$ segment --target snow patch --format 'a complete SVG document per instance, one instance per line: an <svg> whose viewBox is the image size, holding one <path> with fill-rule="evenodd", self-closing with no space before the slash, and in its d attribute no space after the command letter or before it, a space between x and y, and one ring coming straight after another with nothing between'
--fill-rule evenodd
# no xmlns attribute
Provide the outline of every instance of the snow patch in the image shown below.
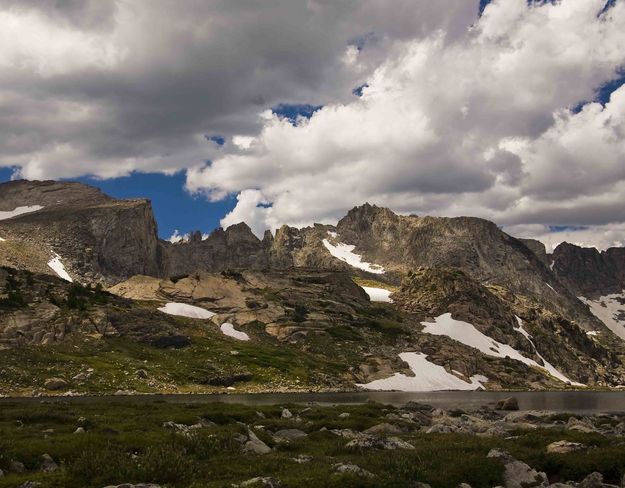
<svg viewBox="0 0 625 488"><path fill-rule="evenodd" d="M4 238L0 237L0 242L5 242L6 240Z"/></svg>
<svg viewBox="0 0 625 488"><path fill-rule="evenodd" d="M369 263L362 261L362 257L359 255L354 253L355 246L341 243L334 245L330 243L326 238L322 242L331 255L353 267L372 273L381 274L386 273L383 267L378 265ZM331 238L336 238L336 233L328 232Z"/></svg>
<svg viewBox="0 0 625 488"><path fill-rule="evenodd" d="M508 357L521 362L529 366L542 369L561 381L579 386L583 385L572 381L542 358L546 365L542 366L535 361L522 355L521 353L509 345L501 343L487 336L475 328L472 324L462 321L456 320L451 317L451 313L446 313L436 318L434 322L421 322L424 327L423 332L432 334L445 336L478 350L487 355L502 358ZM531 336L522 327L522 323L521 319L517 317L517 321L519 326L516 330L525 336L531 341Z"/></svg>
<svg viewBox="0 0 625 488"><path fill-rule="evenodd" d="M532 345L538 356L543 362L545 364L541 367L546 370L553 376L559 379L564 382L569 382L576 386L586 386L580 383L573 382L566 377L562 374L550 363L539 353L534 342L533 343L532 337L523 327L523 322L519 317L515 316L519 325L515 330L525 336Z"/></svg>
<svg viewBox="0 0 625 488"><path fill-rule="evenodd" d="M590 300L583 297L578 297L582 302L589 306L591 312L609 328L612 332L625 341L625 305L621 304L620 300L625 302L625 294L610 294L612 295L603 296L596 300Z"/></svg>
<svg viewBox="0 0 625 488"><path fill-rule="evenodd" d="M370 287L363 286L364 291L368 294L369 297L372 302L383 302L392 303L392 299L390 297L391 291L382 288Z"/></svg>
<svg viewBox="0 0 625 488"><path fill-rule="evenodd" d="M555 261L552 260L549 267L551 267L549 268L553 271L555 265Z"/></svg>
<svg viewBox="0 0 625 488"><path fill-rule="evenodd" d="M224 335L231 337L238 340L245 341L249 341L250 337L246 333L239 331L235 329L233 324L227 322L220 325L220 329Z"/></svg>
<svg viewBox="0 0 625 488"><path fill-rule="evenodd" d="M596 336L600 334L600 332L595 330L591 331L589 331L585 333L589 336Z"/></svg>
<svg viewBox="0 0 625 488"><path fill-rule="evenodd" d="M165 305L165 306L158 308L159 311L171 315L197 319L209 319L216 315L216 314L203 308L187 304L186 303L170 302Z"/></svg>
<svg viewBox="0 0 625 488"><path fill-rule="evenodd" d="M356 385L371 390L387 390L409 391L413 392L422 391L461 390L475 390L483 386L489 379L481 375L476 375L470 378L471 382L467 382L448 372L441 366L435 364L427 360L427 354L410 352L400 353L399 357L408 364L411 370L416 374L413 378L400 373L395 373L392 377L373 381L369 383Z"/></svg>
<svg viewBox="0 0 625 488"><path fill-rule="evenodd" d="M53 257L47 264L59 277L69 282L73 282L73 280L67 272L62 262L61 261L61 257L57 254L53 252Z"/></svg>
<svg viewBox="0 0 625 488"><path fill-rule="evenodd" d="M23 206L17 207L11 211L0 211L0 220L4 220L12 218L20 215L37 211L42 209L45 207L38 205L32 206Z"/></svg>
<svg viewBox="0 0 625 488"><path fill-rule="evenodd" d="M558 292L548 283L545 284L555 293L558 294Z"/></svg>

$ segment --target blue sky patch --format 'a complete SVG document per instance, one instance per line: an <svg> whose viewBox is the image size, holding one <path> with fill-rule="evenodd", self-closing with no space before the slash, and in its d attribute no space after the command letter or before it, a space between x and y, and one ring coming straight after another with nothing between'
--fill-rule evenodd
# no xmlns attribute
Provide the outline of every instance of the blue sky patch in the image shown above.
<svg viewBox="0 0 625 488"><path fill-rule="evenodd" d="M219 221L226 213L231 211L236 205L236 199L233 195L222 201L216 202L210 202L201 195L192 195L184 190L186 175L182 171L170 176L157 173L134 173L126 177L102 180L86 177L65 180L79 182L97 187L110 196L121 199L138 198L147 198L151 200L158 226L159 236L165 239L169 238L176 229L182 234L199 229L203 233L209 233L220 225ZM10 181L13 172L13 168L0 168L0 182Z"/></svg>
<svg viewBox="0 0 625 488"><path fill-rule="evenodd" d="M236 204L236 200L234 196L218 202L210 202L201 195L190 195L184 188L186 176L182 171L170 176L156 173L134 173L126 177L103 180L86 177L70 180L80 182L98 187L107 194L116 198L147 198L151 200L158 225L159 236L166 239L170 237L176 229L182 234L199 229L202 233L208 233L220 226L219 221L225 214L233 209Z"/></svg>
<svg viewBox="0 0 625 488"><path fill-rule="evenodd" d="M576 226L556 225L550 225L549 228L550 231L556 233L570 231L579 231L588 229L588 227L584 226Z"/></svg>
<svg viewBox="0 0 625 488"><path fill-rule="evenodd" d="M223 146L225 143L225 139L223 136L219 135L205 135L205 138L209 141L214 142L220 146Z"/></svg>
<svg viewBox="0 0 625 488"><path fill-rule="evenodd" d="M282 103L272 108L272 112L280 117L286 118L294 125L296 124L298 117L310 118L317 111L324 107L321 105L299 104L290 104Z"/></svg>
<svg viewBox="0 0 625 488"><path fill-rule="evenodd" d="M369 86L367 83L365 83L357 87L352 90L352 94L358 97L362 97L363 93L363 90Z"/></svg>

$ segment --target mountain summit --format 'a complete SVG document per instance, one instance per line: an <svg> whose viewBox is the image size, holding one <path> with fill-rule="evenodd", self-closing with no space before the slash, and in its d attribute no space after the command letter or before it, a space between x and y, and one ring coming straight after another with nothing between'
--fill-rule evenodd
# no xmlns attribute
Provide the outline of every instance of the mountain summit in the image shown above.
<svg viewBox="0 0 625 488"><path fill-rule="evenodd" d="M466 382L467 388L558 387L565 385L618 385L625 372L625 344L623 298L625 251L616 248L603 253L562 243L550 256L538 241L515 239L487 220L469 217L447 218L396 214L390 210L367 204L353 208L335 226L318 224L303 228L283 227L259 240L244 222L202 236L198 231L178 243L160 240L149 200L116 200L89 186L75 183L17 181L0 185L0 266L4 267L0 288L7 312L0 315L0 341L8 350L31 345L65 344L68 338L99 336L103 348L107 337L118 337L153 347L193 347L207 330L199 331L192 320L208 320L229 337L252 342L255 347L274 347L306 355L312 363L325 364L307 379L330 388L392 388L396 384L417 386L410 365L426 359L409 354L425 354L431 363ZM187 317L174 320L165 318L163 312ZM229 375L240 374L221 360ZM457 378L448 377L447 385L458 385ZM106 286L112 295L98 294ZM241 379L251 375L249 364Z"/></svg>

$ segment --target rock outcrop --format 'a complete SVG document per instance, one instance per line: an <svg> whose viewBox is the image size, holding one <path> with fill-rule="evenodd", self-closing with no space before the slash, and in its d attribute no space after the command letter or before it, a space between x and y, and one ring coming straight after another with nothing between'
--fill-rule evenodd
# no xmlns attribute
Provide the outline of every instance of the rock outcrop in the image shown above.
<svg viewBox="0 0 625 488"><path fill-rule="evenodd" d="M564 242L555 248L552 256L553 264L553 269L559 280L572 290L575 295L592 299L611 294L620 293L625 289L625 248L611 248L601 252L594 248L584 248Z"/></svg>

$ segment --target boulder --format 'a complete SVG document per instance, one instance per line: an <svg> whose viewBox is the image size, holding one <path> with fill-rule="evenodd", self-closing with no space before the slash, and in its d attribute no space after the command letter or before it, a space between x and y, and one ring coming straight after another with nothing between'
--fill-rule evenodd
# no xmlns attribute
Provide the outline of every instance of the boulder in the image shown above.
<svg viewBox="0 0 625 488"><path fill-rule="evenodd" d="M278 480L270 477L256 477L243 482L238 486L242 488L251 487L277 488L282 487L282 483Z"/></svg>
<svg viewBox="0 0 625 488"><path fill-rule="evenodd" d="M146 379L148 378L148 374L146 370L142 369L139 369L135 371L135 376L140 379Z"/></svg>
<svg viewBox="0 0 625 488"><path fill-rule="evenodd" d="M578 484L578 488L604 488L603 479L603 475L597 472L593 472L586 477Z"/></svg>
<svg viewBox="0 0 625 488"><path fill-rule="evenodd" d="M45 379L44 386L47 390L54 391L60 390L64 389L68 387L68 382L61 378L55 377Z"/></svg>
<svg viewBox="0 0 625 488"><path fill-rule="evenodd" d="M245 443L243 447L243 452L247 453L258 454L266 454L271 452L271 448L256 436L252 431L248 429L248 439Z"/></svg>
<svg viewBox="0 0 625 488"><path fill-rule="evenodd" d="M505 469L504 474L504 484L505 488L523 488L544 487L548 486L548 480L546 474L535 470L526 464L513 458L508 452L501 449L493 449L488 453L487 457L496 459L503 463Z"/></svg>
<svg viewBox="0 0 625 488"><path fill-rule="evenodd" d="M159 485L149 483L145 483L135 484L123 483L125 484L115 485L110 485L103 488L161 488L161 486Z"/></svg>
<svg viewBox="0 0 625 488"><path fill-rule="evenodd" d="M395 437L384 438L372 435L365 434L361 434L346 444L346 448L372 449L387 450L407 449L410 450L414 449L414 445Z"/></svg>
<svg viewBox="0 0 625 488"><path fill-rule="evenodd" d="M345 419L350 417L350 414L346 412L342 412L344 413L339 414L339 418L341 419Z"/></svg>
<svg viewBox="0 0 625 488"><path fill-rule="evenodd" d="M496 410L515 411L519 410L518 399L515 397L508 397L497 402L496 406Z"/></svg>
<svg viewBox="0 0 625 488"><path fill-rule="evenodd" d="M282 442L289 442L304 438L308 436L304 431L297 429L283 429L274 433L273 436L277 441Z"/></svg>
<svg viewBox="0 0 625 488"><path fill-rule="evenodd" d="M74 432L74 434L83 434L85 433L85 429L82 427L78 427Z"/></svg>
<svg viewBox="0 0 625 488"><path fill-rule="evenodd" d="M592 425L588 422L580 420L574 417L570 417L567 425L567 429L585 433L595 433L599 431Z"/></svg>
<svg viewBox="0 0 625 488"><path fill-rule="evenodd" d="M24 473L25 471L25 466L24 464L20 462L15 460L11 460L9 464L9 471L13 473L19 473L17 474Z"/></svg>
<svg viewBox="0 0 625 488"><path fill-rule="evenodd" d="M58 470L58 466L57 464L49 454L43 454L41 457L41 461L40 470L44 472L52 472Z"/></svg>
<svg viewBox="0 0 625 488"><path fill-rule="evenodd" d="M349 464L340 463L332 465L336 474L351 474L368 478L372 478L376 475L354 464Z"/></svg>
<svg viewBox="0 0 625 488"><path fill-rule="evenodd" d="M282 409L281 418L285 419L289 419L293 417L293 414L286 408Z"/></svg>
<svg viewBox="0 0 625 488"><path fill-rule="evenodd" d="M551 454L563 454L583 450L588 447L584 444L564 440L558 441L552 443L547 446L547 452Z"/></svg>
<svg viewBox="0 0 625 488"><path fill-rule="evenodd" d="M400 428L392 424L386 423L382 423L371 427L365 430L364 433L374 435L388 434L395 435L403 433Z"/></svg>
<svg viewBox="0 0 625 488"><path fill-rule="evenodd" d="M299 464L304 464L308 463L312 461L312 456L301 454L293 458L290 459L293 461Z"/></svg>

